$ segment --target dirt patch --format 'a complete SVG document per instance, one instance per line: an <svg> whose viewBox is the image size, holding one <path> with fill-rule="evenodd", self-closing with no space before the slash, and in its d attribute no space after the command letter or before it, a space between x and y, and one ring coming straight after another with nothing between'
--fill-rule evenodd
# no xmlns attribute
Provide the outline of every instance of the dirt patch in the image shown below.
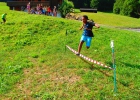
<svg viewBox="0 0 140 100"><path fill-rule="evenodd" d="M140 32L140 28L123 28L126 30L135 31L136 32Z"/></svg>
<svg viewBox="0 0 140 100"><path fill-rule="evenodd" d="M106 25L100 24L100 26L103 26L109 28L113 28L117 29L126 30L138 32L140 32L140 27L134 28L121 27L117 27Z"/></svg>
<svg viewBox="0 0 140 100"><path fill-rule="evenodd" d="M12 98L19 99L17 98L22 98L30 100L33 99L32 95L39 92L44 89L44 86L53 89L51 88L55 88L55 86L57 86L61 88L61 87L64 83L68 85L72 85L78 81L82 80L81 79L81 77L76 75L75 72L76 69L70 69L61 67L59 71L57 69L59 69L60 66L56 69L53 69L56 67L51 68L53 67L48 67L44 65L45 66L31 68L25 69L23 74L24 76L25 77L21 79L15 86L15 87L14 91L12 91L7 95L12 95L12 96L9 100ZM47 83L48 83L50 84L47 85L43 85ZM13 97L14 96L16 97Z"/></svg>
<svg viewBox="0 0 140 100"><path fill-rule="evenodd" d="M78 80L79 82L81 78L79 76L73 75L67 76L69 75L63 76L59 74L60 75L56 74L52 74L50 77L50 80L56 82L58 82L62 84L64 83L73 84L77 82Z"/></svg>
<svg viewBox="0 0 140 100"><path fill-rule="evenodd" d="M82 21L82 16L74 13L69 13L64 17L67 19L77 20Z"/></svg>

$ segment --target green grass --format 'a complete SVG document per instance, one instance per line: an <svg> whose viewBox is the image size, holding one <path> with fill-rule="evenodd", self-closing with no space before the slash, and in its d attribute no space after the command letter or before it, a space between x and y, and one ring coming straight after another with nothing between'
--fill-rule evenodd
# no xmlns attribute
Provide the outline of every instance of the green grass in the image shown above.
<svg viewBox="0 0 140 100"><path fill-rule="evenodd" d="M89 13L83 12L78 14L83 15L88 15L89 17L89 19L93 19L96 23L102 24L110 27L114 27L129 28L140 28L140 19L128 17L126 16L118 15L111 13L98 12L96 13Z"/></svg>
<svg viewBox="0 0 140 100"><path fill-rule="evenodd" d="M8 8L10 7L6 6L6 3L2 2L0 2L0 8L3 12L10 9Z"/></svg>
<svg viewBox="0 0 140 100"><path fill-rule="evenodd" d="M74 13L80 13L81 12L80 9L74 9Z"/></svg>
<svg viewBox="0 0 140 100"><path fill-rule="evenodd" d="M93 38L91 48L88 50L83 46L81 53L89 57L108 65L108 66L112 66L112 57L110 45L110 41L114 39L115 45L115 53L117 72L117 86L118 92L114 95L113 88L113 71L94 64L88 63L77 57L73 53L67 49L65 50L65 45L67 44L74 49L77 50L77 49L82 31L78 30L82 23L78 21L64 19L40 15L30 15L24 12L12 11L6 10L8 14L7 17L7 24L0 24L1 29L0 36L0 77L0 99L4 100L7 99L17 100L21 99L32 100L89 100L97 99L102 100L121 100L119 99L128 100L139 100L140 96L140 44L139 40L140 36L140 33L123 30L112 28L101 27L100 29L95 29L93 30L95 37ZM68 36L65 35L66 29L68 30ZM0 9L1 14L6 11ZM110 14L110 17L115 16L114 14ZM132 20L140 20L136 19L130 18ZM122 26L125 26L125 23L122 23ZM99 24L105 24L105 20L104 22ZM104 15L105 13L101 13Z"/></svg>

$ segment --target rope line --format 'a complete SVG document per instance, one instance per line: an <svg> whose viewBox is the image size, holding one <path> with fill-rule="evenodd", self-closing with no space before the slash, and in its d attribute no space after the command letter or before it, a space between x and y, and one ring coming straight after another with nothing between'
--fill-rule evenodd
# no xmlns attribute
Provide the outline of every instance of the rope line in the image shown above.
<svg viewBox="0 0 140 100"><path fill-rule="evenodd" d="M81 54L79 56L83 58L88 61L101 66L112 70L114 69L102 63L87 57ZM65 46L74 53L77 54L78 52L71 48L67 45Z"/></svg>

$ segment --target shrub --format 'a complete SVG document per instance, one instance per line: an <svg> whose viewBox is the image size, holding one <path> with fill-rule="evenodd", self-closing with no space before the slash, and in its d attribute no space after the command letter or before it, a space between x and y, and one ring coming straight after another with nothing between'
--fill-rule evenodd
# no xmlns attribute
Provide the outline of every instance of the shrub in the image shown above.
<svg viewBox="0 0 140 100"><path fill-rule="evenodd" d="M138 12L137 11L139 4L137 0L125 0L121 14L124 15L132 17L138 17Z"/></svg>
<svg viewBox="0 0 140 100"><path fill-rule="evenodd" d="M139 13L138 8L139 10L140 2L137 0L116 0L115 4L114 5L113 12L117 14L121 14L127 16L134 17L138 18L136 17L139 17Z"/></svg>
<svg viewBox="0 0 140 100"><path fill-rule="evenodd" d="M74 5L72 1L64 0L62 4L60 5L59 10L61 14L62 17L65 17L67 13L73 12L72 11L72 10L74 7Z"/></svg>
<svg viewBox="0 0 140 100"><path fill-rule="evenodd" d="M91 0L90 7L93 8L98 8L99 1L97 0Z"/></svg>
<svg viewBox="0 0 140 100"><path fill-rule="evenodd" d="M125 0L116 0L115 4L114 2L113 13L118 14L120 14L121 11Z"/></svg>

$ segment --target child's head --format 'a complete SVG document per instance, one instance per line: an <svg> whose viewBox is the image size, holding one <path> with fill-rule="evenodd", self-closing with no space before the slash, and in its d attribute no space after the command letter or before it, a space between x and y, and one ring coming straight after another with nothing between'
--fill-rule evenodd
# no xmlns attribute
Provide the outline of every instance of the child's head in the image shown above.
<svg viewBox="0 0 140 100"><path fill-rule="evenodd" d="M83 15L82 19L83 23L86 23L88 19L88 16L87 15Z"/></svg>

